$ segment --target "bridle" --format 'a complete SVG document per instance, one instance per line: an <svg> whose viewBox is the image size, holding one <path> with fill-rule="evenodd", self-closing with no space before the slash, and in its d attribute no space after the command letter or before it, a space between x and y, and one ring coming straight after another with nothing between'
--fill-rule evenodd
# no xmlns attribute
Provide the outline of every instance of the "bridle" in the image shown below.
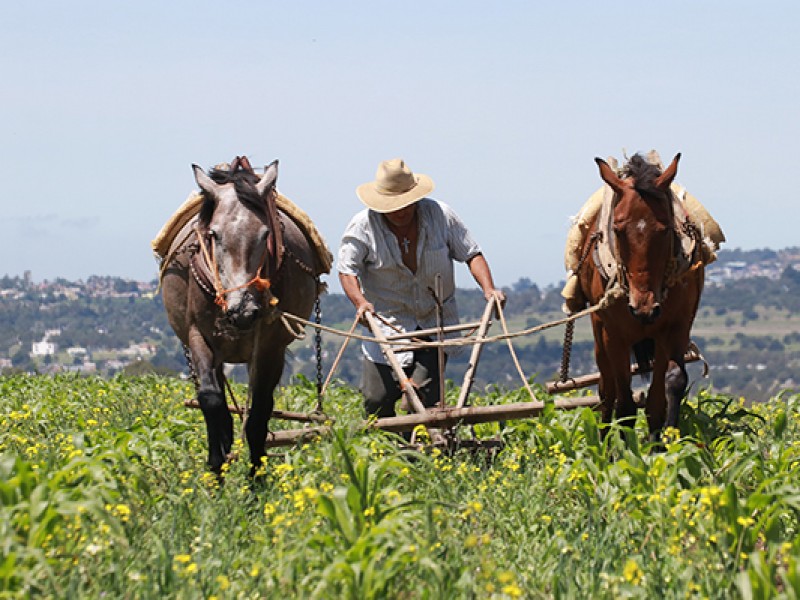
<svg viewBox="0 0 800 600"><path fill-rule="evenodd" d="M279 221L276 202L277 192L273 186L266 202L266 214L269 230L269 234L259 261L259 266L254 276L247 282L227 289L222 284L216 255L215 236L204 236L196 223L194 229L205 264L211 272L210 283L213 287L213 292L206 287L195 272L195 277L203 290L214 297L214 301L224 312L228 311L227 295L237 290L253 286L260 293L268 292L272 285L271 279L262 276L264 265L269 262L270 274L276 276L282 264L283 242L282 225ZM240 169L256 175L246 156L236 156L230 166L231 175ZM278 299L271 295L269 302L272 307L277 304ZM210 250L206 243L206 238L210 239Z"/></svg>
<svg viewBox="0 0 800 600"><path fill-rule="evenodd" d="M668 256L661 287L660 294L662 301L666 298L669 289L674 283L674 273L676 269L675 240L678 234L675 225L675 219L672 193L668 192L666 198L668 214L667 221L667 226L669 237L669 246L667 252ZM611 250L617 265L617 284L628 296L630 293L630 278L627 264L622 261L618 239L610 222L608 228L608 234ZM614 217L614 212L619 202L619 197L615 195L609 217L612 221ZM639 193L641 201L645 202L644 197Z"/></svg>
<svg viewBox="0 0 800 600"><path fill-rule="evenodd" d="M268 248L265 244L264 250L259 261L259 266L255 275L247 282L230 288L226 288L222 285L215 249L215 238L210 235L211 245L210 251L205 242L206 238L195 224L195 231L201 252L203 256L205 263L211 270L213 278L211 282L214 288L215 304L221 308L225 313L228 310L227 295L237 290L254 286L258 291L262 293L269 290L272 284L270 279L262 277L262 272L268 253Z"/></svg>

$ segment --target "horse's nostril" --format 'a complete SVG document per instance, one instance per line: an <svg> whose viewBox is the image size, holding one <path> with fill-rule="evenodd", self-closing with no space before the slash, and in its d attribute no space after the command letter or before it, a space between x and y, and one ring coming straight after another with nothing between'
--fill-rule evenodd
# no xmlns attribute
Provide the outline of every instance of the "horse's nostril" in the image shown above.
<svg viewBox="0 0 800 600"><path fill-rule="evenodd" d="M660 304L656 303L653 307L652 309L651 316L652 320L656 319L660 316L661 312L661 308Z"/></svg>
<svg viewBox="0 0 800 600"><path fill-rule="evenodd" d="M645 310L629 305L629 309L632 315L641 322L645 324L651 324L661 315L661 308L660 304L656 303L649 310Z"/></svg>

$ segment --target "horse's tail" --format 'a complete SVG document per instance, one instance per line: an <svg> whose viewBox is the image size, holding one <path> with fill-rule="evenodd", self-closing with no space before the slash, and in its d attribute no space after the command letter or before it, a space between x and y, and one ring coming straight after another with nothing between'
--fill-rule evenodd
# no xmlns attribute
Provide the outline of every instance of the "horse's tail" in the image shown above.
<svg viewBox="0 0 800 600"><path fill-rule="evenodd" d="M647 338L633 345L632 350L641 376L644 382L649 383L655 354L655 341L651 338Z"/></svg>

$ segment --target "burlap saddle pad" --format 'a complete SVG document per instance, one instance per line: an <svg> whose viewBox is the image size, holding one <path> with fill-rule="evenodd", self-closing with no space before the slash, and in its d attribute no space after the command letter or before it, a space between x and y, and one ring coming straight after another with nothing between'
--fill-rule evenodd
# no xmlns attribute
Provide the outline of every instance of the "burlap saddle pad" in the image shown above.
<svg viewBox="0 0 800 600"><path fill-rule="evenodd" d="M613 200L613 190L607 185L603 185L588 199L579 212L572 220L573 224L568 233L564 256L567 278L562 294L565 299L573 298L578 292L578 286L576 272L585 240L596 220L600 229L607 233ZM674 199L675 226L677 231L684 232L688 222L699 229L702 247L698 253L704 264L709 264L716 260L716 252L725 239L722 229L699 200L677 183L672 183L671 188ZM611 281L616 275L617 265L613 250L609 243L610 236L606 233L603 237L603 241L596 246L594 260L607 277ZM677 262L689 262L695 250L695 238L681 234L681 252ZM651 151L648 156L648 160L663 167L657 152ZM606 160L613 168L617 168L618 161L611 156Z"/></svg>
<svg viewBox="0 0 800 600"><path fill-rule="evenodd" d="M276 201L278 209L292 219L304 233L315 249L319 270L317 274L330 273L333 262L333 257L323 238L309 216L294 203L278 192ZM151 242L152 249L157 258L162 260L166 257L175 238L185 225L199 213L203 200L203 195L195 190L163 226L158 234Z"/></svg>
<svg viewBox="0 0 800 600"><path fill-rule="evenodd" d="M699 228L704 247L703 255L707 257L707 264L716 260L716 252L726 239L721 228L703 205L681 185L674 183L670 186L674 197L674 212L676 216L676 228L682 232L683 223L688 220ZM568 233L564 256L566 269L571 272L577 268L583 244L590 229L597 218L601 224L607 222L607 218L600 214L603 209L609 212L613 198L613 192L609 186L603 185L588 199L579 212L573 219L573 224ZM660 159L655 151L651 151L647 159L660 163ZM615 169L618 162L612 156L606 160Z"/></svg>

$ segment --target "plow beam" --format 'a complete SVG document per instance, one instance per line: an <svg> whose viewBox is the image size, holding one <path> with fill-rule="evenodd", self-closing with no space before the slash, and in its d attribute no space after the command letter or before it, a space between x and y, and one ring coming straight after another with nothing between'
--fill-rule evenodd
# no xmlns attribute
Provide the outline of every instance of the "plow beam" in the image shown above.
<svg viewBox="0 0 800 600"><path fill-rule="evenodd" d="M412 430L420 425L442 429L450 428L464 424L474 424L527 418L539 416L547 405L543 402L535 401L512 404L455 408L434 409L424 412L392 417L387 417L365 422L365 427L398 433ZM266 447L289 446L301 441L312 439L329 431L329 427L314 427L310 428L270 432L267 439ZM586 396L586 397L558 399L553 402L554 408L564 410L588 407L593 408L599 406L599 398Z"/></svg>

